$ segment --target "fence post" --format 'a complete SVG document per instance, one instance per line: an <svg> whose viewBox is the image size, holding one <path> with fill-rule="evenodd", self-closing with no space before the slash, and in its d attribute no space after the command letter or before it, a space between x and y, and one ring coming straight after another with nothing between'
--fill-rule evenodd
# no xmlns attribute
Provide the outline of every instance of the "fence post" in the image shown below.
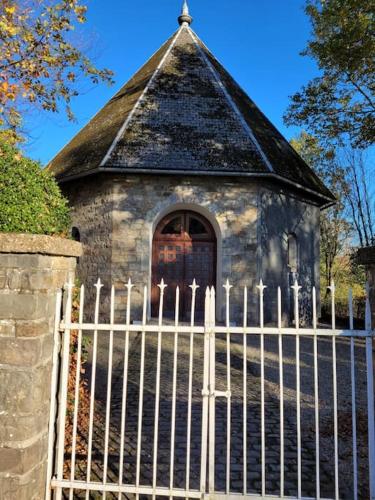
<svg viewBox="0 0 375 500"><path fill-rule="evenodd" d="M372 337L367 337L366 342L367 377L368 410L368 433L369 473L370 495L370 500L375 500L375 425L374 418L375 420L374 401L374 377L373 350L373 341ZM370 300L369 293L369 283L366 286L366 330L370 332L372 328Z"/></svg>
<svg viewBox="0 0 375 500"><path fill-rule="evenodd" d="M67 240L38 235L20 234L0 234L0 435L0 498L10 498L20 500L39 500L44 498L46 487L48 443L53 443L55 426L49 428L51 388L51 375L54 362L56 371L56 330L55 317L59 308L56 304L56 291L61 288L68 279L73 279L76 265L76 257L81 255L81 244ZM47 473L51 476L51 463Z"/></svg>
<svg viewBox="0 0 375 500"><path fill-rule="evenodd" d="M69 362L71 327L66 326L62 339L61 362L59 399L58 397L59 408L57 426L56 466L56 473L57 479L61 481L63 478L65 431L67 406L68 390ZM74 287L74 283L71 281L66 284L67 296L66 307L64 317L64 321L66 325L70 325L72 312L72 296ZM59 500L62 498L62 489L58 488L56 495L56 499Z"/></svg>
<svg viewBox="0 0 375 500"><path fill-rule="evenodd" d="M55 316L54 335L54 342L52 362L51 385L51 396L49 420L48 439L47 461L46 486L45 500L50 500L52 495L52 491L50 487L50 481L53 474L55 434L55 424L57 413L56 411L57 407L57 401L56 401L58 385L59 356L60 344L60 334L59 330L61 317L62 297L62 290L58 290L56 300Z"/></svg>
<svg viewBox="0 0 375 500"><path fill-rule="evenodd" d="M216 356L215 345L216 341L215 334L215 313L216 309L215 290L212 286L210 296L209 328L209 493L214 493L215 489L215 422L216 404L215 400L216 382Z"/></svg>
<svg viewBox="0 0 375 500"><path fill-rule="evenodd" d="M210 339L209 341L210 329L210 290L207 286L205 297L204 336L204 347L203 368L202 411L202 435L201 458L201 469L200 476L201 484L200 486L202 497L206 494L207 470L207 450L208 428L209 397L209 347Z"/></svg>

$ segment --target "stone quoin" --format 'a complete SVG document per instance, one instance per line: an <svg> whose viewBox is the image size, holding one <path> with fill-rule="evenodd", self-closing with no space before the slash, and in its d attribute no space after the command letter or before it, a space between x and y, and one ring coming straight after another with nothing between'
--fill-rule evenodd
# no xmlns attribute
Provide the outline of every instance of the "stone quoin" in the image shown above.
<svg viewBox="0 0 375 500"><path fill-rule="evenodd" d="M185 1L178 30L57 155L47 167L55 175L73 210L74 236L84 244L84 254L79 262L78 273L83 282L90 286L100 277L108 289L112 283L116 286L118 299L116 313L120 319L124 317L126 294L124 285L130 276L136 285L134 306L142 306L143 285L149 286L149 314L155 313L158 296L157 284L162 276L169 285L166 292L171 301L177 284L181 287L182 316L188 319L190 286L195 277L202 298L207 285L216 285L219 320L224 302L223 285L227 278L237 287L249 286L249 317L257 318L258 302L256 286L262 278L266 286L266 321L274 319L277 286L282 286L285 322L292 318L292 292L289 287L297 277L304 286L301 295L302 311L307 319L310 313L303 304L310 303L312 286L319 288L319 211L335 202L332 194L222 66L191 28L192 19ZM230 303L234 314L239 315L242 310L242 295L234 291ZM199 300L198 309L203 307L203 300Z"/></svg>

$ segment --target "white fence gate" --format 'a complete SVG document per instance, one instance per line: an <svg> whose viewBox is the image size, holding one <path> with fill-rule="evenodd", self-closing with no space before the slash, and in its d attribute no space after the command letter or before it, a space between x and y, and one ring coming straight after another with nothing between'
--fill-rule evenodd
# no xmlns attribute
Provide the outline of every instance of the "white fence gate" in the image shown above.
<svg viewBox="0 0 375 500"><path fill-rule="evenodd" d="M133 283L127 283L126 323L115 324L115 292L112 287L109 324L99 323L99 309L102 284L99 279L96 288L95 323L84 323L84 286L80 292L79 319L72 322L73 283L68 284L64 318L60 324L62 293L57 294L54 361L52 381L52 399L50 417L48 474L46 498L123 498L127 497L214 498L375 498L375 471L373 353L370 306L367 299L365 330L354 330L352 300L349 296L350 324L347 330L337 329L335 317L335 286L331 286L332 308L332 324L330 328L318 328L316 291L312 295L313 328L300 328L299 311L299 284L294 284L295 323L293 328L282 328L282 293L277 289L278 325L264 326L265 287L262 282L257 288L260 322L257 327L248 325L248 289L243 289L243 318L230 318L231 285L226 282L226 317L222 326L215 323L215 289L205 291L205 325L195 323L195 301L199 286L192 284L191 323L186 325L179 322L179 289L176 290L175 323L163 320L163 301L167 285L160 282L159 321L147 321L147 288L144 289L143 320L138 325L131 322ZM87 428L80 428L83 331L92 338L92 351ZM68 392L70 360L74 354L76 361L74 395ZM78 331L78 340L72 353L71 334ZM105 369L101 366L103 344L107 358ZM66 440L66 429L69 422L72 442ZM98 396L98 384L106 388L102 397ZM115 369L115 356L122 360ZM79 437L85 444L78 448Z"/></svg>

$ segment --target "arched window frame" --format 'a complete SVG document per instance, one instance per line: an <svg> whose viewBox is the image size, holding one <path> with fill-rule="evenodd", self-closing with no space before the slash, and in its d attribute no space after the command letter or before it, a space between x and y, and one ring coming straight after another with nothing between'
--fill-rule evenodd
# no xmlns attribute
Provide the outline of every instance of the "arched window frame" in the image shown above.
<svg viewBox="0 0 375 500"><path fill-rule="evenodd" d="M298 273L299 261L299 254L298 241L297 237L295 233L289 233L287 240L287 258L288 268L290 272L294 273Z"/></svg>
<svg viewBox="0 0 375 500"><path fill-rule="evenodd" d="M74 241L80 242L81 240L81 235L78 227L74 226L73 226L71 230L71 235Z"/></svg>

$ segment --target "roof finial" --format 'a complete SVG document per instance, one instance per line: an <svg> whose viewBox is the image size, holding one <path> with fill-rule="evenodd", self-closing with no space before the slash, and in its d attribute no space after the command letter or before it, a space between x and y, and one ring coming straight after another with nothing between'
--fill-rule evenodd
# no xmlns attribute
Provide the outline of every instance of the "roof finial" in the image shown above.
<svg viewBox="0 0 375 500"><path fill-rule="evenodd" d="M189 9L188 5L187 0L184 0L184 1L182 9L182 14L185 15L189 15Z"/></svg>
<svg viewBox="0 0 375 500"><path fill-rule="evenodd" d="M183 7L182 5L182 10L181 14L178 19L179 24L183 26L188 26L193 22L193 18L190 16L189 9L188 5L187 0L184 0Z"/></svg>

